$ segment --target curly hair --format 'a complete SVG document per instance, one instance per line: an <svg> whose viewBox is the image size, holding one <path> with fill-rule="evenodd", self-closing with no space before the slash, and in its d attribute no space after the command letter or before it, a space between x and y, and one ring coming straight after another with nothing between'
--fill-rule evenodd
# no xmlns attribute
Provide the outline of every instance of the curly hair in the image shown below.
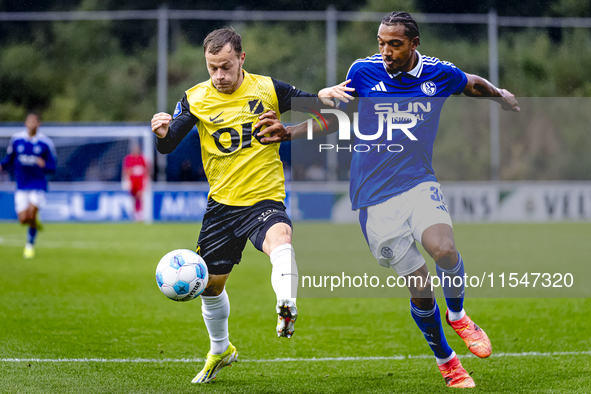
<svg viewBox="0 0 591 394"><path fill-rule="evenodd" d="M401 11L393 11L382 19L382 24L387 26L400 25L398 24L405 26L405 34L408 38L412 39L416 37L420 37L419 28L417 23L412 17L409 13Z"/></svg>

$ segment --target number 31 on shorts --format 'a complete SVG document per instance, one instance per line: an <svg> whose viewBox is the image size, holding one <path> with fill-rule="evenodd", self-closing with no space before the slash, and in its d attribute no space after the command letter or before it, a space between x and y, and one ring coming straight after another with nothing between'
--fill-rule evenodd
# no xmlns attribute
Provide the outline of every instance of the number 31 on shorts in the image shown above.
<svg viewBox="0 0 591 394"><path fill-rule="evenodd" d="M443 200L443 196L440 192L438 188L434 187L430 187L430 191L432 192L431 199L436 202L441 203L437 208L442 210L446 212L448 212L447 207L444 201Z"/></svg>

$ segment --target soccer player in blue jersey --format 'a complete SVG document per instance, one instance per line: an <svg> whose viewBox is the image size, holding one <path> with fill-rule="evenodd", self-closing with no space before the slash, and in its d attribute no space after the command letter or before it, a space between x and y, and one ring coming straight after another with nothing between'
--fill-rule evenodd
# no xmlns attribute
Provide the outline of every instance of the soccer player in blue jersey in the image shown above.
<svg viewBox="0 0 591 394"><path fill-rule="evenodd" d="M463 307L464 283L457 287L452 284L455 277L464 278L464 261L455 246L452 223L431 163L433 145L437 132L440 110L446 98L453 94L462 94L474 97L488 97L498 101L504 110L519 111L518 103L511 92L498 88L479 76L465 73L451 63L419 54L417 48L420 42L419 29L415 20L407 12L393 12L383 18L377 36L380 54L353 62L347 76L358 97L395 98L403 110L412 109L416 124L409 133L392 133L392 141L379 141L404 146L403 151L398 153L372 151L353 155L351 166L351 183L350 192L353 208L358 210L361 226L372 253L383 267L391 267L401 276L422 277L422 285L409 287L411 294L411 314L435 355L438 366L449 387L474 387L474 381L462 366L455 353L448 344L443 331L439 309L430 285L427 266L415 243L420 242L435 262L437 273L442 280L447 305L446 320L465 342L471 352L482 359L491 355L491 344L486 334L466 314ZM414 106L413 101L424 104Z"/></svg>
<svg viewBox="0 0 591 394"><path fill-rule="evenodd" d="M27 240L22 256L27 259L33 258L35 254L34 246L37 232L42 228L37 216L38 212L44 205L47 186L46 174L53 173L56 167L56 155L53 143L47 136L37 131L42 121L39 114L30 112L25 121L26 130L14 134L9 143L6 156L0 163L0 170L13 169L17 187L14 197L15 201L15 209L17 213L19 222L24 225L28 225Z"/></svg>
<svg viewBox="0 0 591 394"><path fill-rule="evenodd" d="M446 98L453 94L490 98L498 102L504 110L519 111L517 100L507 90L499 89L481 77L463 72L451 63L421 55L417 50L420 40L418 24L407 12L393 12L383 18L377 36L380 53L354 62L347 74L348 86L355 89L353 96L362 97L357 108L359 123L354 142L372 148L353 153L350 175L350 193L353 209L358 210L361 227L372 253L380 265L393 268L399 275L422 279L407 281L411 295L411 314L435 355L438 366L448 387L475 387L474 381L462 366L455 353L448 344L443 331L440 312L431 287L427 266L416 245L419 241L436 263L436 270L442 282L447 305L446 320L465 342L471 352L482 359L491 355L491 344L486 334L466 314L463 307L464 291L464 263L455 246L452 223L431 163L433 146L437 131L440 111ZM285 135L276 135L272 141L305 138L307 127L303 124L286 129ZM382 118L376 117L376 109L389 108ZM351 112L352 105L346 105L349 95L341 107ZM383 121L390 124L386 133Z"/></svg>

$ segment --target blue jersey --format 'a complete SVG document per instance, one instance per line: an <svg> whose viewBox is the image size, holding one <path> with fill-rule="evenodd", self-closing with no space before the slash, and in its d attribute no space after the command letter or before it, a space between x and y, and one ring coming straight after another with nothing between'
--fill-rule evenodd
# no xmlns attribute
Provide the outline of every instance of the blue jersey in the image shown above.
<svg viewBox="0 0 591 394"><path fill-rule="evenodd" d="M368 148L353 152L350 175L350 194L353 210L377 204L406 191L423 182L436 181L432 165L433 144L437 133L440 112L445 100L452 94L460 94L467 84L467 76L452 64L432 57L423 56L416 52L418 57L417 65L411 71L389 74L386 70L380 54L353 62L346 79L351 79L350 87L355 88L355 95L362 98L359 103L359 132L364 135L376 135L376 131L384 126L389 112L391 117L390 122L401 122L413 127L395 129L390 133L383 132L379 138L368 143L367 138L361 139L356 135L354 144L366 144ZM394 147L391 151L385 150L386 145ZM403 119L405 114L411 119Z"/></svg>
<svg viewBox="0 0 591 394"><path fill-rule="evenodd" d="M55 172L56 166L56 158L55 149L52 141L46 136L38 132L34 137L30 137L27 131L23 131L13 135L9 143L7 151L7 155L0 163L3 169L13 169L18 190L42 190L47 191L47 185L46 174ZM38 158L42 158L45 162L45 167L41 168L38 163Z"/></svg>

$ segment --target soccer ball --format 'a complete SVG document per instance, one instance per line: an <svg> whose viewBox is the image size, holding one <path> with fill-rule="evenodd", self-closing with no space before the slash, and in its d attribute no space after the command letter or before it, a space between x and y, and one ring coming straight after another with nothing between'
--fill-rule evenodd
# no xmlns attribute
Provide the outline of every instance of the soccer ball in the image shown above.
<svg viewBox="0 0 591 394"><path fill-rule="evenodd" d="M169 298L176 301L189 301L195 299L206 289L209 277L206 264L202 258L196 253L192 251L184 249L179 249L167 253L160 261L156 269L156 279L159 289Z"/></svg>

